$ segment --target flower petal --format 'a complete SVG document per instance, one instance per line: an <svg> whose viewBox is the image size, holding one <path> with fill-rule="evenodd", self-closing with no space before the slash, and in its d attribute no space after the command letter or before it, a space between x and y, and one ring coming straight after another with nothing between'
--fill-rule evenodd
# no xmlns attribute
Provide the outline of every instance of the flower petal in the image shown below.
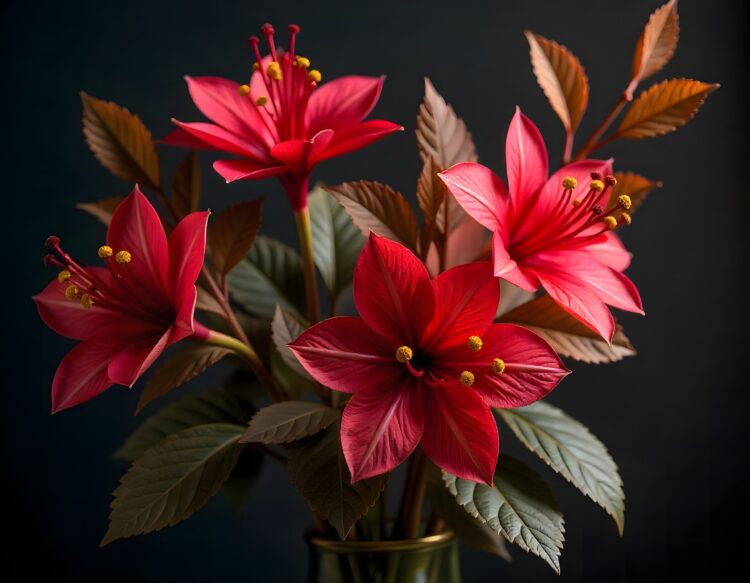
<svg viewBox="0 0 750 583"><path fill-rule="evenodd" d="M515 209L520 209L532 201L532 196L543 187L547 180L548 170L548 158L545 144L541 134L535 124L522 113L518 106L506 135L506 163L510 198Z"/></svg>
<svg viewBox="0 0 750 583"><path fill-rule="evenodd" d="M112 382L126 386L131 387L138 379L154 362L167 346L173 331L171 327L161 334L147 336L139 341L127 345L119 351L117 355L110 361L107 369L108 375Z"/></svg>
<svg viewBox="0 0 750 583"><path fill-rule="evenodd" d="M310 97L305 114L306 130L308 135L316 133L324 129L337 129L359 123L369 114L376 104L381 92L384 77L345 76L325 83L315 90Z"/></svg>
<svg viewBox="0 0 750 583"><path fill-rule="evenodd" d="M339 129L335 131L333 138L314 160L315 163L353 152L379 140L395 132L403 131L403 126L384 120L370 120L351 126Z"/></svg>
<svg viewBox="0 0 750 583"><path fill-rule="evenodd" d="M482 225L491 231L504 231L506 220L508 194L504 184L500 178L488 168L478 163L472 162L462 162L438 174L459 203L467 213Z"/></svg>
<svg viewBox="0 0 750 583"><path fill-rule="evenodd" d="M85 341L75 346L63 359L57 369L52 386L52 414L83 403L97 396L113 384L108 375L107 371L109 363L119 351L121 347L110 343L103 344L92 341Z"/></svg>
<svg viewBox="0 0 750 583"><path fill-rule="evenodd" d="M172 122L185 132L192 136L197 142L188 140L182 133L174 132L165 137L162 142L172 145L195 148L197 144L203 143L202 149L212 149L237 155L264 164L269 161L267 152L258 150L257 145L250 143L245 139L217 125L211 123L199 122L186 123L173 119Z"/></svg>
<svg viewBox="0 0 750 583"><path fill-rule="evenodd" d="M331 389L347 393L354 393L372 386L397 386L406 373L403 365L395 361L395 353L398 346L371 330L362 319L353 317L334 317L317 324L302 333L289 347L302 365L317 381Z"/></svg>
<svg viewBox="0 0 750 583"><path fill-rule="evenodd" d="M502 238L498 233L494 233L492 242L493 246L493 253L494 275L515 285L526 291L533 292L539 288L533 273L527 273L516 261L512 259Z"/></svg>
<svg viewBox="0 0 750 583"><path fill-rule="evenodd" d="M476 393L456 382L443 383L438 387L429 387L426 399L426 420L421 442L427 456L439 467L463 479L471 480L491 485L499 453L499 439L496 423L487 405Z"/></svg>
<svg viewBox="0 0 750 583"><path fill-rule="evenodd" d="M330 142L334 134L333 130L322 130L309 140L290 140L278 143L271 150L271 156L276 160L288 167L296 174L303 175L307 173L315 163L315 161L325 149L326 145Z"/></svg>
<svg viewBox="0 0 750 583"><path fill-rule="evenodd" d="M387 384L377 387L373 386L354 395L347 405L342 416L341 435L342 449L354 482L388 472L403 462L419 443L425 423L424 408L424 389L418 381L411 379L399 385Z"/></svg>
<svg viewBox="0 0 750 583"><path fill-rule="evenodd" d="M213 169L229 183L240 180L246 180L263 179L268 177L277 176L289 171L289 168L285 166L268 166L259 164L249 160L220 160L213 163Z"/></svg>
<svg viewBox="0 0 750 583"><path fill-rule="evenodd" d="M370 328L400 345L408 345L413 348L432 319L435 305L435 298L428 272L420 260L404 246L372 233L355 266L354 285L355 304L360 315Z"/></svg>
<svg viewBox="0 0 750 583"><path fill-rule="evenodd" d="M623 272L629 267L631 260L631 255L625 248L622 242L616 234L610 231L605 232L606 240L599 242L593 242L585 246L585 251L589 254L594 256L599 262L612 268L619 272Z"/></svg>
<svg viewBox="0 0 750 583"><path fill-rule="evenodd" d="M591 172L597 172L604 176L612 173L612 160L604 160L584 159L564 166L555 172L544 185L536 203L537 209L535 214L545 216L549 220L548 213L554 210L563 192L562 182L564 178L571 177L575 179L578 184L574 192L575 198L584 196L589 190L588 186L591 181Z"/></svg>

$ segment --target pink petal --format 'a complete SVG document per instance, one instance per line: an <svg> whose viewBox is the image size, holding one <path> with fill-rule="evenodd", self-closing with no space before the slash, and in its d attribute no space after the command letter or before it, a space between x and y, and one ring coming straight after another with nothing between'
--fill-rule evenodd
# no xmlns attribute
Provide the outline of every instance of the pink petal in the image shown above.
<svg viewBox="0 0 750 583"><path fill-rule="evenodd" d="M420 260L404 246L372 233L360 255L356 265L354 279L354 296L356 306L362 319L375 331L400 345L407 345L414 348L422 333L432 319L435 303L432 284L426 269Z"/></svg>
<svg viewBox="0 0 750 583"><path fill-rule="evenodd" d="M314 161L316 163L325 160L344 155L363 148L370 144L380 140L393 133L403 131L404 127L388 121L378 120L371 120L344 128L337 129L332 140Z"/></svg>
<svg viewBox="0 0 750 583"><path fill-rule="evenodd" d="M289 347L306 370L318 381L331 389L347 393L354 393L372 387L396 387L407 373L405 367L396 361L395 352L399 346L372 331L362 319L351 317L334 317L315 325L301 334Z"/></svg>
<svg viewBox="0 0 750 583"><path fill-rule="evenodd" d="M469 388L464 387L457 382L453 382L427 389L425 424L421 444L429 458L442 469L463 479L492 484L499 451L499 442L497 426L489 408L479 396Z"/></svg>
<svg viewBox="0 0 750 583"><path fill-rule="evenodd" d="M261 163L265 163L269 160L267 150L260 151L258 146L235 134L215 124L200 122L186 123L173 119L172 122L185 132L191 135L201 143L205 144L201 149L212 149L237 155ZM195 147L194 142L185 139L183 134L173 132L164 138L163 142L172 145Z"/></svg>
<svg viewBox="0 0 750 583"><path fill-rule="evenodd" d="M170 326L162 335L147 336L138 342L129 344L120 350L116 356L110 360L107 370L111 382L131 387L138 379L154 362L167 346L173 331Z"/></svg>
<svg viewBox="0 0 750 583"><path fill-rule="evenodd" d="M623 272L629 267L631 260L631 254L627 251L619 238L615 233L609 231L605 233L606 239L601 242L594 242L585 246L585 251L589 254L596 258L599 262L612 268L619 272Z"/></svg>
<svg viewBox="0 0 750 583"><path fill-rule="evenodd" d="M418 444L425 424L424 407L424 389L417 381L411 380L401 385L386 385L378 387L373 386L354 395L345 408L342 419L341 432L342 449L354 482L388 472L405 460Z"/></svg>
<svg viewBox="0 0 750 583"><path fill-rule="evenodd" d="M327 145L333 137L334 132L331 130L322 130L309 140L290 140L278 143L271 150L271 156L284 165L290 168L292 172L302 175L307 173L312 167Z"/></svg>
<svg viewBox="0 0 750 583"><path fill-rule="evenodd" d="M537 290L538 286L536 279L533 273L527 273L516 261L512 259L502 238L498 233L494 233L492 242L493 244L493 253L494 275L515 285L526 291L533 292Z"/></svg>
<svg viewBox="0 0 750 583"><path fill-rule="evenodd" d="M263 179L268 177L277 176L289 171L289 168L285 166L268 166L247 160L220 160L213 163L213 167L216 172L225 179L227 183L242 180L248 180Z"/></svg>
<svg viewBox="0 0 750 583"><path fill-rule="evenodd" d="M500 178L488 168L480 164L472 162L462 162L438 174L448 188L467 213L482 225L491 231L504 230L506 219L508 195L504 184Z"/></svg>
<svg viewBox="0 0 750 583"><path fill-rule="evenodd" d="M588 186L591 181L591 172L599 172L603 177L612 173L612 160L601 160L585 159L566 165L555 172L544 185L537 200L535 214L544 216L546 221L551 220L547 213L554 211L560 198L563 194L562 182L565 177L572 177L578 182L573 198L583 197L589 190Z"/></svg>
<svg viewBox="0 0 750 583"><path fill-rule="evenodd" d="M116 263L113 258L108 260L111 267L135 289L141 290L141 295L152 304L169 304L166 294L166 283L169 261L167 238L159 216L148 200L136 186L133 192L120 203L114 213L107 232L107 243L113 250L115 254L122 250L128 251L131 255L131 262L121 265Z"/></svg>
<svg viewBox="0 0 750 583"><path fill-rule="evenodd" d="M75 346L63 359L57 369L52 386L52 414L83 403L97 396L113 384L107 373L108 366L113 357L119 352L120 346L109 343L105 344L89 341L85 341Z"/></svg>
<svg viewBox="0 0 750 583"><path fill-rule="evenodd" d="M429 327L424 331L423 344L427 346L426 350L435 349L458 345L465 345L469 336L476 335L480 336L491 324L497 311L499 300L499 286L494 276L489 262L477 262L452 268L439 275L433 282L435 297L435 316Z"/></svg>
<svg viewBox="0 0 750 583"><path fill-rule="evenodd" d="M324 129L337 129L359 123L371 112L378 100L382 87L384 77L379 78L359 76L346 76L325 83L315 90L309 100L305 114L306 130L308 134L314 134Z"/></svg>
<svg viewBox="0 0 750 583"><path fill-rule="evenodd" d="M541 189L547 180L548 170L548 158L545 144L540 132L533 122L523 114L518 107L509 127L506 139L506 163L510 198L515 208L519 209L530 203L534 194Z"/></svg>

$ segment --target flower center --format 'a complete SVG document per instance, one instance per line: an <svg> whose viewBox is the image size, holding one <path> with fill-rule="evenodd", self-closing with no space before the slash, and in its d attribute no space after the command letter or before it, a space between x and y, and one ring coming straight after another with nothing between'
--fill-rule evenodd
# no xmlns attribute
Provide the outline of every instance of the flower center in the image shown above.
<svg viewBox="0 0 750 583"><path fill-rule="evenodd" d="M240 85L238 91L241 96L247 96L267 128L277 142L305 138L305 111L311 95L322 79L320 71L310 68L310 60L295 54L296 46L296 37L301 28L294 24L288 25L289 37L289 53L277 49L274 38L274 26L265 23L261 28L261 34L265 39L269 48L268 60L264 61L260 51L260 38L252 35L248 40L256 60L252 69L259 74L263 82L262 87L251 89L250 85Z"/></svg>

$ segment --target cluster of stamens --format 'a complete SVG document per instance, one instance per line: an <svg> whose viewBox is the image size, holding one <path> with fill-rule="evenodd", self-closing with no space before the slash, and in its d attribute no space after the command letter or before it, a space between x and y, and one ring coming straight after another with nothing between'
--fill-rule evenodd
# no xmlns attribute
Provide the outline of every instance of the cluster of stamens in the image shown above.
<svg viewBox="0 0 750 583"><path fill-rule="evenodd" d="M121 307L117 296L94 270L86 270L82 267L68 254L61 249L59 237L49 236L44 245L51 253L45 256L45 264L56 267L60 270L57 276L58 281L62 284L67 284L64 294L68 301L78 301L83 308L90 308L94 305L100 305L104 307ZM118 267L114 269L116 276L122 276L119 272L126 268L132 259L132 254L126 250L115 251L107 245L102 245L98 250L98 256L107 262L112 262Z"/></svg>
<svg viewBox="0 0 750 583"><path fill-rule="evenodd" d="M304 137L304 115L308 101L313 91L322 80L321 71L310 68L311 64L308 58L295 54L295 40L301 28L294 24L288 25L289 37L289 52L285 53L276 47L274 39L274 26L265 23L261 28L261 34L267 42L271 61L265 64L260 51L260 38L252 35L248 40L256 60L252 68L262 79L266 95L251 95L250 83L239 86L238 91L241 96L248 96L253 106L257 108L263 121L270 132L280 141Z"/></svg>

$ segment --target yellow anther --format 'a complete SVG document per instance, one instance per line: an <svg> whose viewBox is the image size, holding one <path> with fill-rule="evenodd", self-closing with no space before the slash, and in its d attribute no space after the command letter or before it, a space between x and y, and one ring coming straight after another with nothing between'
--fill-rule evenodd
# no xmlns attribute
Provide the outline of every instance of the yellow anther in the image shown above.
<svg viewBox="0 0 750 583"><path fill-rule="evenodd" d="M603 221L610 230L614 229L618 226L618 222L616 218L610 215L609 215L605 217L604 216Z"/></svg>
<svg viewBox="0 0 750 583"><path fill-rule="evenodd" d="M500 375L504 373L506 366L505 362L499 358L494 358L491 364L492 370L494 374Z"/></svg>
<svg viewBox="0 0 750 583"><path fill-rule="evenodd" d="M475 380L475 377L473 373L469 371L463 371L460 375L459 379L462 385L468 387L472 386Z"/></svg>
<svg viewBox="0 0 750 583"><path fill-rule="evenodd" d="M57 277L59 282L63 283L67 281L71 278L71 272L67 270L63 270L59 272Z"/></svg>
<svg viewBox="0 0 750 583"><path fill-rule="evenodd" d="M575 199L573 202L573 206L577 208L578 207L582 204L582 200L580 199Z"/></svg>
<svg viewBox="0 0 750 583"><path fill-rule="evenodd" d="M253 63L252 68L253 71L258 71L260 67L259 63L258 62L254 62L256 63Z"/></svg>
<svg viewBox="0 0 750 583"><path fill-rule="evenodd" d="M483 346L483 343L480 337L476 336L470 336L467 341L467 345L472 352L477 352L481 350Z"/></svg>
<svg viewBox="0 0 750 583"><path fill-rule="evenodd" d="M306 68L310 66L310 60L306 58L301 56L297 56L295 60L296 64L296 65L301 67Z"/></svg>
<svg viewBox="0 0 750 583"><path fill-rule="evenodd" d="M66 299L70 300L74 300L77 297L78 293L78 289L76 285L71 284L67 287L65 291L65 295Z"/></svg>
<svg viewBox="0 0 750 583"><path fill-rule="evenodd" d="M98 256L103 259L111 257L113 254L113 250L110 246L104 245L103 245L99 247L98 252Z"/></svg>
<svg viewBox="0 0 750 583"><path fill-rule="evenodd" d="M571 177L567 177L562 180L562 185L564 189L568 190L572 190L576 188L577 186L577 181L575 178Z"/></svg>
<svg viewBox="0 0 750 583"><path fill-rule="evenodd" d="M265 105L269 99L265 96L261 96L257 98L255 102L257 106L261 107Z"/></svg>
<svg viewBox="0 0 750 583"><path fill-rule="evenodd" d="M618 206L623 209L625 210L629 210L632 205L632 201L631 199L628 195L624 194L618 197Z"/></svg>
<svg viewBox="0 0 750 583"><path fill-rule="evenodd" d="M603 191L605 186L603 182L600 180L592 180L590 184L590 189L596 192L601 192Z"/></svg>
<svg viewBox="0 0 750 583"><path fill-rule="evenodd" d="M310 70L308 73L308 79L312 81L312 82L319 83L322 79L322 75L320 71L316 70Z"/></svg>
<svg viewBox="0 0 750 583"><path fill-rule="evenodd" d="M122 264L126 264L131 262L132 258L131 253L125 250L121 250L116 254L115 259L117 263Z"/></svg>
<svg viewBox="0 0 750 583"><path fill-rule="evenodd" d="M238 87L238 94L241 96L247 96L250 92L250 88L247 84L243 84Z"/></svg>
<svg viewBox="0 0 750 583"><path fill-rule="evenodd" d="M620 221L625 224L630 225L632 222L632 218L630 214L626 212L623 212L620 216Z"/></svg>
<svg viewBox="0 0 750 583"><path fill-rule="evenodd" d="M90 295L91 294L86 293L81 296L80 301L81 306L85 308L91 308L94 302Z"/></svg>
<svg viewBox="0 0 750 583"><path fill-rule="evenodd" d="M404 363L411 360L413 357L413 352L411 348L407 346L401 346L397 348L395 355L397 362Z"/></svg>
<svg viewBox="0 0 750 583"><path fill-rule="evenodd" d="M267 69L267 73L270 78L279 82L282 78L282 72L280 66L277 62L273 61L269 63Z"/></svg>

